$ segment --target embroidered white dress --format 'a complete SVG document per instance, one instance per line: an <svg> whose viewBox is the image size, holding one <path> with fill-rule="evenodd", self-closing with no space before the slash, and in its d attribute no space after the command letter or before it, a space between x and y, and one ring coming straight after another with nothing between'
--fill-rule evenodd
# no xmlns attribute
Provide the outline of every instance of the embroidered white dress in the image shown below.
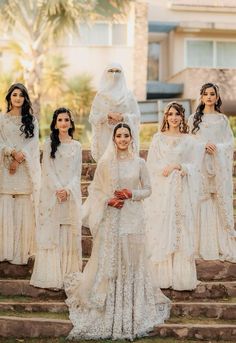
<svg viewBox="0 0 236 343"><path fill-rule="evenodd" d="M89 220L94 239L92 254L83 273L72 274L66 280L65 288L68 297L67 302L70 313L70 318L74 327L69 335L69 339L103 339L107 338L118 339L132 339L146 334L156 325L162 323L169 316L170 302L159 289L153 289L147 268L145 250L145 226L142 200L150 195L151 191L149 180L144 160L137 158L125 161L117 161L111 168L105 159L99 160L93 183L90 188L89 197L93 204L96 200L96 213L91 213ZM107 202L112 196L114 189L127 188L132 190L133 198L126 201L121 210L107 206Z"/></svg>
<svg viewBox="0 0 236 343"><path fill-rule="evenodd" d="M195 136L198 141L204 145L209 142L215 144L217 148L216 154L212 155L205 153L201 166L201 189L196 238L196 256L208 260L214 260L218 259L236 262L236 245L233 212L233 188L232 171L234 144L234 138L227 117L223 114L204 114L202 118L202 123L200 123L200 129ZM193 114L189 119L189 123L191 130L193 127Z"/></svg>
<svg viewBox="0 0 236 343"><path fill-rule="evenodd" d="M82 218L80 185L82 161L81 146L79 142L73 140L69 143L61 143L57 150L55 160L50 157L51 146L50 145L51 140L47 140L44 146L42 168L42 183L40 201L39 227L37 233L37 252L33 272L30 283L35 286L46 288L62 288L63 284L64 276L68 273L81 270L82 264L81 231L81 218ZM66 189L69 193L69 197L66 201L61 203L57 200L56 191L60 189Z"/></svg>
<svg viewBox="0 0 236 343"><path fill-rule="evenodd" d="M27 264L29 257L35 254L35 228L37 221L37 213L40 182L39 143L38 142L38 124L36 119L34 119L34 137L26 139L24 134L19 130L22 124L21 120L21 116L14 116L5 114L0 116L0 238L0 261L7 260L14 264ZM21 151L25 154L25 159L18 167L15 174L11 175L9 171L10 164L13 160L10 153L14 150Z"/></svg>
<svg viewBox="0 0 236 343"><path fill-rule="evenodd" d="M196 210L198 195L198 187L199 174L193 164L193 159L194 153L197 147L193 138L186 134L175 137L166 135L162 133L157 133L154 136L148 152L147 165L151 181L152 190L152 194L145 202L146 219L148 250L148 255L154 281L162 288L167 288L171 287L177 290L190 290L195 288L197 284L196 270L194 258L194 241L195 219ZM186 176L181 176L180 171L174 170L170 175L166 177L162 175L164 168L172 164L180 164L186 173Z"/></svg>

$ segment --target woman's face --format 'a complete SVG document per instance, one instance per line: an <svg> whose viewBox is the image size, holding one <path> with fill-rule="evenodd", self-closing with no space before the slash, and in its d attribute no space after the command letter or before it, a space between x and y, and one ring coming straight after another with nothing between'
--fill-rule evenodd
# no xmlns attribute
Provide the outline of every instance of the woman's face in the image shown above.
<svg viewBox="0 0 236 343"><path fill-rule="evenodd" d="M118 150L123 151L129 150L128 149L129 145L132 139L128 129L124 127L122 127L117 129L115 134L114 141L116 145Z"/></svg>
<svg viewBox="0 0 236 343"><path fill-rule="evenodd" d="M167 121L169 125L169 128L178 128L180 125L182 118L178 111L173 107L172 106L169 110L167 117Z"/></svg>
<svg viewBox="0 0 236 343"><path fill-rule="evenodd" d="M69 128L71 127L71 123L70 118L68 113L61 113L57 116L56 127L59 131L59 133L64 133L68 132Z"/></svg>
<svg viewBox="0 0 236 343"><path fill-rule="evenodd" d="M218 99L218 97L216 93L214 88L212 87L208 87L210 88L205 89L201 97L202 102L206 105L209 106L214 106Z"/></svg>
<svg viewBox="0 0 236 343"><path fill-rule="evenodd" d="M15 88L11 94L10 98L11 104L13 108L21 108L23 106L25 98L24 100L24 98L23 94L21 90L16 88L16 90Z"/></svg>

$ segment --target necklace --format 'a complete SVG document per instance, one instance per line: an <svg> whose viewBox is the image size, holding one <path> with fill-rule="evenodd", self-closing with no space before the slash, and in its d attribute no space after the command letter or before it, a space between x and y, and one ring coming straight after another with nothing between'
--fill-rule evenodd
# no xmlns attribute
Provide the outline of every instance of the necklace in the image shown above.
<svg viewBox="0 0 236 343"><path fill-rule="evenodd" d="M121 153L120 151L118 154L119 159L124 160L124 159L128 159L130 156L129 152Z"/></svg>
<svg viewBox="0 0 236 343"><path fill-rule="evenodd" d="M61 143L70 143L72 140L72 138L70 137L62 139L59 137Z"/></svg>

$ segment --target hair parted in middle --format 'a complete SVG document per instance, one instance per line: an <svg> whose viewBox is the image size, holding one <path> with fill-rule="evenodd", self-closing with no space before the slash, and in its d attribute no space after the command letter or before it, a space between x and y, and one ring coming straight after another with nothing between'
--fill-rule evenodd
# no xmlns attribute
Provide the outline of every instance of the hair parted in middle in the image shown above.
<svg viewBox="0 0 236 343"><path fill-rule="evenodd" d="M161 132L165 132L165 131L169 130L169 126L167 118L168 118L171 108L174 108L181 117L181 122L179 127L179 131L182 133L187 133L189 132L189 128L186 122L185 117L185 110L183 106L179 103L174 101L169 103L168 103L164 110L164 115L163 120L161 126Z"/></svg>
<svg viewBox="0 0 236 343"><path fill-rule="evenodd" d="M206 82L208 83L203 84L200 90L200 96L203 96L204 92L209 88L213 88L217 97L217 100L215 104L214 103L214 108L216 112L221 113L221 109L222 101L220 95L219 88L217 84L210 82ZM200 129L200 125L202 121L202 116L203 118L205 105L201 100L199 104L196 109L196 111L194 115L193 124L192 134L196 134Z"/></svg>
<svg viewBox="0 0 236 343"><path fill-rule="evenodd" d="M59 131L56 127L57 119L58 115L62 113L67 113L70 119L70 122L71 126L68 130L68 134L73 138L73 134L75 130L75 126L73 118L70 110L66 108L62 107L61 107L57 109L56 109L53 114L53 118L50 126L51 132L50 136L51 140L51 158L55 159L55 154L59 145L61 144L59 137Z"/></svg>
<svg viewBox="0 0 236 343"><path fill-rule="evenodd" d="M119 128L124 128L128 129L130 136L132 137L131 129L130 127L127 123L123 123L121 122L117 124L114 129L113 134L113 140L115 137L116 133Z"/></svg>

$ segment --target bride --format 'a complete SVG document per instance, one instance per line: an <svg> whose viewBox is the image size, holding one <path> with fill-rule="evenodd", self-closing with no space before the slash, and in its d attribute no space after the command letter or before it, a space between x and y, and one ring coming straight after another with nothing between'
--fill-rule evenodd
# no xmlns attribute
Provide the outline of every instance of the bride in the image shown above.
<svg viewBox="0 0 236 343"><path fill-rule="evenodd" d="M69 339L132 339L142 336L169 317L170 305L169 299L165 297L159 289L153 289L147 267L145 251L145 233L144 216L142 200L150 195L151 190L145 162L134 153L135 148L130 127L125 123L120 123L115 126L110 143L104 155L99 161L94 178L89 190L89 197L86 203L86 219L92 233L94 241L91 258L87 264L83 273L73 273L66 278L65 289L68 297L67 302L70 313L70 318L74 327L69 335ZM92 207L96 203L96 212Z"/></svg>

